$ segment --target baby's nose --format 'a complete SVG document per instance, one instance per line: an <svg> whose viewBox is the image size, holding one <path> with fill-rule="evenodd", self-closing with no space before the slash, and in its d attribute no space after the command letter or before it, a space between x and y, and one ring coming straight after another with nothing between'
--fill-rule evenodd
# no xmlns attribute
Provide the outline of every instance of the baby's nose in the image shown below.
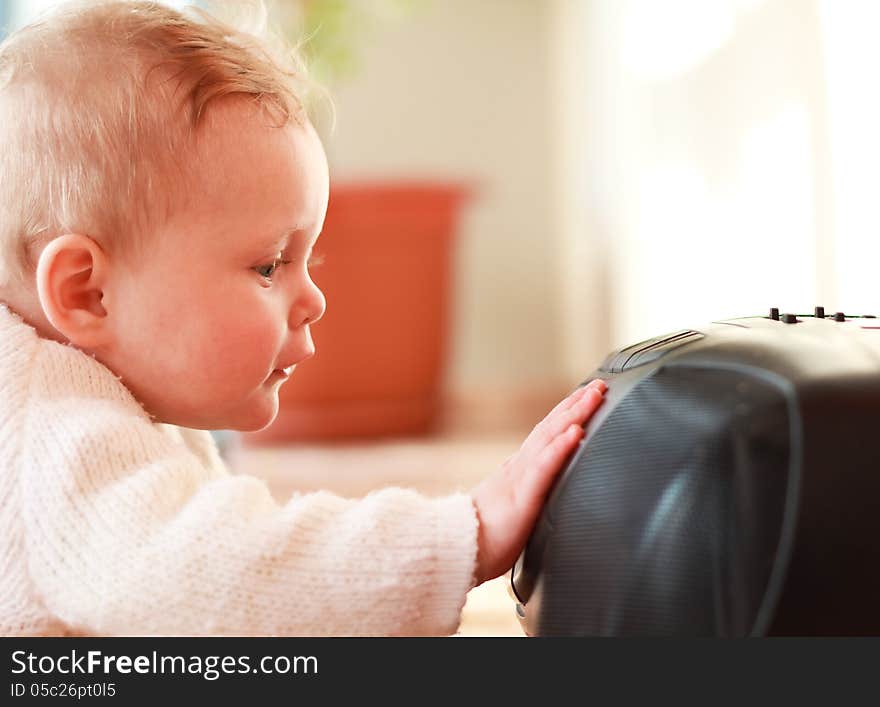
<svg viewBox="0 0 880 707"><path fill-rule="evenodd" d="M321 319L326 310L326 299L323 293L317 286L312 283L302 297L298 298L291 310L290 317L290 324L293 329L306 324L311 324Z"/></svg>

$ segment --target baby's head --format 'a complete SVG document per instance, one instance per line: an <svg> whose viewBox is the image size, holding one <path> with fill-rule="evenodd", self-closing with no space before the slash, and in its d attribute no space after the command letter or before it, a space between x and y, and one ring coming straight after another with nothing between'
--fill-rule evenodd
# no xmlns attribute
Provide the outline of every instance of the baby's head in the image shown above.
<svg viewBox="0 0 880 707"><path fill-rule="evenodd" d="M299 73L270 54L253 36L240 33L205 16L190 17L153 2L122 1L75 3L6 39L0 49L0 297L45 336L66 342L93 355L120 378L156 420L195 428L255 430L270 424L277 411L279 388L294 365L315 353L308 326L322 316L326 302L307 272L312 247L322 227L328 199L328 170L323 150L297 96Z"/></svg>

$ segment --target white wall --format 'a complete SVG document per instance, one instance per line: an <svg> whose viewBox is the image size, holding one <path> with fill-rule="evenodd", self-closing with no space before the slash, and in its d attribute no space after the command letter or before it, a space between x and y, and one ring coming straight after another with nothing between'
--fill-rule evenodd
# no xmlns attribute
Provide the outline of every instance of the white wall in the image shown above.
<svg viewBox="0 0 880 707"><path fill-rule="evenodd" d="M810 312L814 304L838 307L833 264L831 191L828 175L829 155L820 31L815 3L803 0L673 0L662 4L645 0L590 2L580 25L590 79L570 89L584 96L587 138L582 156L589 172L581 194L608 255L610 342L617 345L717 318L761 314L774 305L786 311Z"/></svg>
<svg viewBox="0 0 880 707"><path fill-rule="evenodd" d="M553 121L550 130L553 142L553 207L560 244L556 260L557 297L560 305L559 339L561 350L561 368L567 380L581 380L608 353L615 325L611 317L610 251L608 244L613 238L612 212L606 207L616 190L613 178L596 178L596 165L603 165L612 170L617 161L608 136L614 133L614 112L601 109L601 102L614 91L606 65L608 53L614 50L614 37L593 28L596 12L592 3L555 0L550 8L552 21L551 56L548 80L552 93L551 101Z"/></svg>
<svg viewBox="0 0 880 707"><path fill-rule="evenodd" d="M877 68L880 64L880 44L877 40L877 29L880 24L880 3L855 0L820 0L819 5L826 76L828 84L828 116L831 161L829 175L833 189L834 274L839 303L845 309L880 314L880 279L877 274L880 257L880 211L878 207L878 170L880 166L880 92L876 90Z"/></svg>
<svg viewBox="0 0 880 707"><path fill-rule="evenodd" d="M565 275L565 361L575 371L595 340L575 324L595 316L607 326L609 347L716 318L765 313L771 305L786 311L810 312L815 304L852 313L880 313L880 287L876 273L880 255L880 213L877 209L877 166L880 161L880 100L874 87L880 51L874 35L880 15L877 3L848 0L595 0L591 2L557 1L561 78L558 93L568 127L559 153L568 156L560 170L564 191L562 258L573 270L588 266L598 284ZM605 321L591 298L605 286Z"/></svg>

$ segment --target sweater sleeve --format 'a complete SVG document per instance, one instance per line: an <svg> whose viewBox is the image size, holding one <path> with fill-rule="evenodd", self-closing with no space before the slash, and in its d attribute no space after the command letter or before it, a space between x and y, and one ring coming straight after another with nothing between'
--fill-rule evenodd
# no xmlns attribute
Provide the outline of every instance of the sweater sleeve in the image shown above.
<svg viewBox="0 0 880 707"><path fill-rule="evenodd" d="M75 632L91 635L446 635L457 630L466 594L473 585L478 520L469 496L462 494L430 499L407 489L385 489L357 501L322 492L296 496L283 506L273 499L265 483L253 477L233 475L207 457L204 438L201 451L191 444L192 431L177 436L143 416L134 415L114 400L90 401L86 408L62 397L38 415L54 424L26 424L28 458L23 460L22 489L30 574L46 606Z"/></svg>

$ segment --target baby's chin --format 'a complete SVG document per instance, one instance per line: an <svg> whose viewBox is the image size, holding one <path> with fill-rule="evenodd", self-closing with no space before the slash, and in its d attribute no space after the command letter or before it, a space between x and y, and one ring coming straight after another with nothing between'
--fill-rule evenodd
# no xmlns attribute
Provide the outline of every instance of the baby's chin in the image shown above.
<svg viewBox="0 0 880 707"><path fill-rule="evenodd" d="M245 406L236 414L222 420L224 424L210 429L221 429L234 430L242 432L256 432L269 426L277 416L279 408L278 391L277 387L272 391L264 394L258 399Z"/></svg>
<svg viewBox="0 0 880 707"><path fill-rule="evenodd" d="M194 429L211 430L230 430L244 432L256 432L269 426L276 418L279 410L278 387L268 390L262 390L241 404L233 406L226 412L217 412L217 403L206 403L201 410L188 412L165 410L163 415L152 417L158 422Z"/></svg>

